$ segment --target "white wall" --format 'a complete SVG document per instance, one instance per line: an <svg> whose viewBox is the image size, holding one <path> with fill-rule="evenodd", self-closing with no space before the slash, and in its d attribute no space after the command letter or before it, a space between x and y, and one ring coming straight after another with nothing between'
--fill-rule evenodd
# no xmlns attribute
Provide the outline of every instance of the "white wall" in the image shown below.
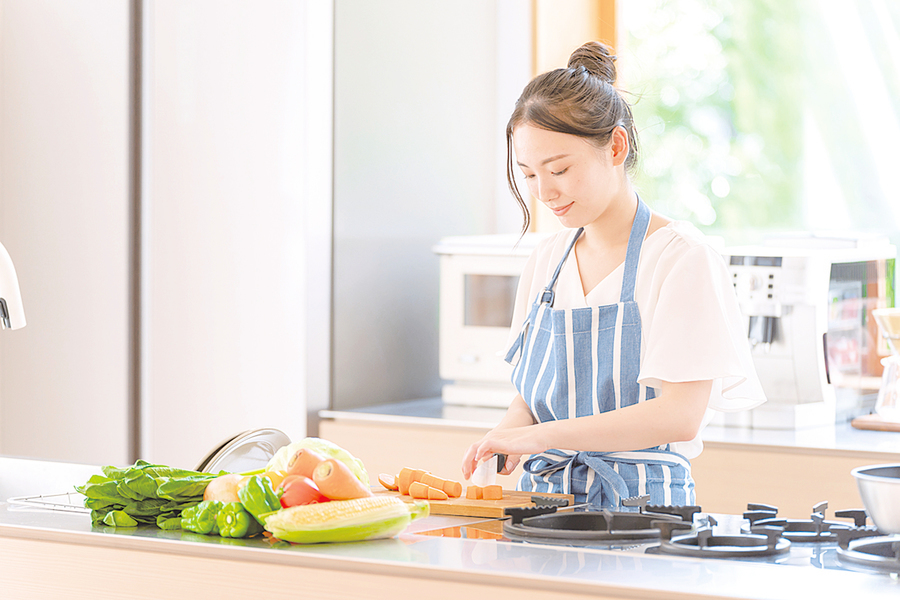
<svg viewBox="0 0 900 600"><path fill-rule="evenodd" d="M128 3L117 0L4 0L0 6L0 237L10 253L18 272L27 321L24 329L0 332L0 451L9 454L87 462L125 460L128 432L129 289L128 284L128 87Z"/></svg>
<svg viewBox="0 0 900 600"><path fill-rule="evenodd" d="M530 2L465 0L449 2L337 0L335 22L334 406L342 409L439 395L438 354L438 261L431 248L444 236L518 231L521 217L505 184L505 125L517 96L530 77Z"/></svg>

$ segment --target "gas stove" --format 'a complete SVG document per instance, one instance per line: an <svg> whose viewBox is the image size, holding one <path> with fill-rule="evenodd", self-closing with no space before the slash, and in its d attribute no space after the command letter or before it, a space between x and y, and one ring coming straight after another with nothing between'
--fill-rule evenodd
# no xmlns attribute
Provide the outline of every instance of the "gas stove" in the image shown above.
<svg viewBox="0 0 900 600"><path fill-rule="evenodd" d="M833 520L826 518L827 502L812 507L810 519L787 519L779 517L777 506L751 503L742 515L706 513L698 506L650 506L646 497L626 499L622 510L596 510L586 506L568 507L554 499L534 496L535 507L508 509L505 519L422 533L429 535L477 538L526 544L536 544L588 548L621 552L669 555L706 559L739 560L821 568L885 573L895 577L900 576L900 535L885 535L869 524L866 512L861 509L835 511Z"/></svg>

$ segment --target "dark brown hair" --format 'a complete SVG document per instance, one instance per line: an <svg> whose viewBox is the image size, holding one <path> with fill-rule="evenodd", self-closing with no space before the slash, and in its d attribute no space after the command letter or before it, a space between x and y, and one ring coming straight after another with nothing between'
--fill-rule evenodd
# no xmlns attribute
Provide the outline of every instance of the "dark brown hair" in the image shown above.
<svg viewBox="0 0 900 600"><path fill-rule="evenodd" d="M636 162L638 145L631 109L614 84L616 80L615 56L609 46L593 41L584 44L571 54L567 67L553 70L535 77L524 89L516 104L506 128L507 152L507 178L510 189L523 213L523 232L527 230L530 223L530 212L515 183L512 141L513 130L520 125L525 124L555 132L570 134L585 138L600 148L607 145L615 128L621 126L628 134L629 152L624 165L630 171Z"/></svg>

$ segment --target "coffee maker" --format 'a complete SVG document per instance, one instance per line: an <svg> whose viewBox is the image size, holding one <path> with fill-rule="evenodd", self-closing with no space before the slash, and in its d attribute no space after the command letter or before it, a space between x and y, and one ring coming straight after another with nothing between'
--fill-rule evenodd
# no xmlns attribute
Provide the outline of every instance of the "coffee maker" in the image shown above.
<svg viewBox="0 0 900 600"><path fill-rule="evenodd" d="M752 411L722 415L716 419L717 424L767 429L799 429L845 422L871 411L878 393L882 368L879 359L888 353L870 311L894 304L896 248L882 236L838 236L805 233L767 238L761 245L724 248L723 254L731 276L744 319L755 367L768 401Z"/></svg>

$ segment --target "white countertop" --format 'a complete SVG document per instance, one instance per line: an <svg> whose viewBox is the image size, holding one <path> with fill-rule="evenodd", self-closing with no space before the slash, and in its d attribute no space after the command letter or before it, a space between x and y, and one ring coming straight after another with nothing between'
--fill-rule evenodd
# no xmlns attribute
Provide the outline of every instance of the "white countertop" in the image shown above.
<svg viewBox="0 0 900 600"><path fill-rule="evenodd" d="M465 523L464 518L432 517L418 521L397 538L372 542L302 546L262 539L234 540L179 531L164 531L151 527L118 529L92 526L89 516L10 505L0 500L0 538L53 541L103 548L142 550L208 559L246 561L358 572L388 573L428 580L463 580L481 584L513 588L613 595L637 598L662 597L781 599L842 597L895 598L900 594L900 582L895 575L824 568L726 560L699 559L616 551L422 535L418 532ZM4 481L4 494L13 491L18 495L64 492L100 468L0 457L0 481Z"/></svg>

